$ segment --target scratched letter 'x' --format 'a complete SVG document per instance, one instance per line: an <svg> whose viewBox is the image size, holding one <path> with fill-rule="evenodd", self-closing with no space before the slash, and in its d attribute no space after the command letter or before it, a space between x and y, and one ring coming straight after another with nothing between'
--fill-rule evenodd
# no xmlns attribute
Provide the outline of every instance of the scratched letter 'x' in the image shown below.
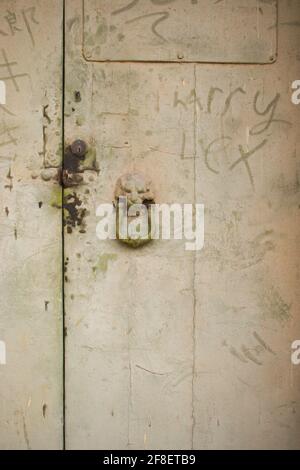
<svg viewBox="0 0 300 470"><path fill-rule="evenodd" d="M2 130L1 132L0 130L0 147L2 147L11 144L17 145L17 140L13 135L13 131L14 131L19 127L8 127L4 126ZM3 136L4 136L4 140L2 141Z"/></svg>
<svg viewBox="0 0 300 470"><path fill-rule="evenodd" d="M6 75L4 76L0 76L0 80L6 81L7 80L11 80L14 86L16 91L18 92L20 91L17 80L18 79L29 75L27 73L19 74L14 74L12 70L14 66L18 65L17 62L9 62L6 53L4 49L2 49L2 53L3 61L0 65L0 69L4 68L5 70Z"/></svg>
<svg viewBox="0 0 300 470"><path fill-rule="evenodd" d="M241 144L240 146L239 144L239 150L241 157L235 162L230 166L230 170L233 170L239 163L243 162L245 165L251 184L254 189L254 180L248 160L251 155L252 155L261 148L267 143L267 139L265 139L253 149L246 152Z"/></svg>

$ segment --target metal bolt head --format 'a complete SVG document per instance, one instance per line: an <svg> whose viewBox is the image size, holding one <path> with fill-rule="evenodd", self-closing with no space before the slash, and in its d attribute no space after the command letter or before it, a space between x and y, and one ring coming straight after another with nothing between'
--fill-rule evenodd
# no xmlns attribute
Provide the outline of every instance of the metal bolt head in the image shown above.
<svg viewBox="0 0 300 470"><path fill-rule="evenodd" d="M86 154L87 150L87 146L85 142L82 140L78 139L71 144L71 148L72 154L78 157L82 157Z"/></svg>

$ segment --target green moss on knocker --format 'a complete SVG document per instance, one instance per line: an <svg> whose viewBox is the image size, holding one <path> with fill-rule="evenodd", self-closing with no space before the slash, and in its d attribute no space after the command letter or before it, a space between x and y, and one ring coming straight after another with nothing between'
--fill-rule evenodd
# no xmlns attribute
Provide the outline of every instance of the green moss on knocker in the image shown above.
<svg viewBox="0 0 300 470"><path fill-rule="evenodd" d="M120 229L119 220L120 222L118 209L117 207L116 226L116 239L132 248L138 248L152 241L151 234L152 225L151 222L151 217L150 208L148 211L148 232L147 237L134 238L129 236L127 231L127 237L125 236L124 238L124 234L120 234ZM130 225L130 223L134 221L137 217L129 217L128 215L128 228Z"/></svg>
<svg viewBox="0 0 300 470"><path fill-rule="evenodd" d="M125 239L119 240L132 248L138 248L150 242L152 240L150 239L133 239L127 238L129 239Z"/></svg>
<svg viewBox="0 0 300 470"><path fill-rule="evenodd" d="M151 181L138 173L131 174L125 174L118 179L115 190L116 222L116 238L121 242L133 248L137 248L143 246L151 241L152 226L151 219L151 204L154 204L154 194ZM145 216L147 217L147 236L144 232L139 238L138 233L141 230L141 225ZM134 223L137 223L135 232L135 236L131 236L128 232L129 226ZM123 233L124 228L120 215L121 206L123 212L122 217L126 217L126 233ZM136 215L129 215L128 213L133 208L137 209ZM140 208L144 210L144 216L141 216ZM120 233L120 224L122 228L122 233ZM140 230L136 230L139 225Z"/></svg>

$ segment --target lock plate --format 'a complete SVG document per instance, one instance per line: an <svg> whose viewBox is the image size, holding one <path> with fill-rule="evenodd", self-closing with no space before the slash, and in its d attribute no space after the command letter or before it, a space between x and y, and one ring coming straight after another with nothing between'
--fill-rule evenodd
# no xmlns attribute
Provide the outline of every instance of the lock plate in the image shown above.
<svg viewBox="0 0 300 470"><path fill-rule="evenodd" d="M78 139L65 147L63 167L61 172L61 176L60 180L63 187L71 187L80 185L84 182L84 178L83 173L88 170L99 172L95 154L91 146L90 149L85 142L85 141Z"/></svg>

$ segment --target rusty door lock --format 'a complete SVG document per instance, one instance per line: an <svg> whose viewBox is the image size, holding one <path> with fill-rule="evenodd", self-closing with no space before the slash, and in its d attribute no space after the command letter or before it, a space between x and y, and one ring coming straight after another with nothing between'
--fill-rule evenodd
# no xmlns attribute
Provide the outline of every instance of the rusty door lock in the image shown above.
<svg viewBox="0 0 300 470"><path fill-rule="evenodd" d="M78 139L73 142L70 147L71 149L72 154L78 157L79 158L83 158L87 151L87 147L86 143L82 140Z"/></svg>
<svg viewBox="0 0 300 470"><path fill-rule="evenodd" d="M88 149L86 144L83 140L77 139L72 144L66 147L64 155L64 161L62 170L61 175L61 184L65 187L71 187L79 185L83 182L83 174L84 170L81 166L81 164L84 160Z"/></svg>
<svg viewBox="0 0 300 470"><path fill-rule="evenodd" d="M82 139L78 139L65 147L63 162L62 166L44 166L40 173L40 177L45 181L55 181L65 188L86 184L87 181L94 181L94 176L90 174L85 179L84 174L86 171L95 173L98 175L100 171L96 156L96 150L95 146L88 147L86 143ZM39 173L32 171L32 178L34 179L38 177Z"/></svg>

